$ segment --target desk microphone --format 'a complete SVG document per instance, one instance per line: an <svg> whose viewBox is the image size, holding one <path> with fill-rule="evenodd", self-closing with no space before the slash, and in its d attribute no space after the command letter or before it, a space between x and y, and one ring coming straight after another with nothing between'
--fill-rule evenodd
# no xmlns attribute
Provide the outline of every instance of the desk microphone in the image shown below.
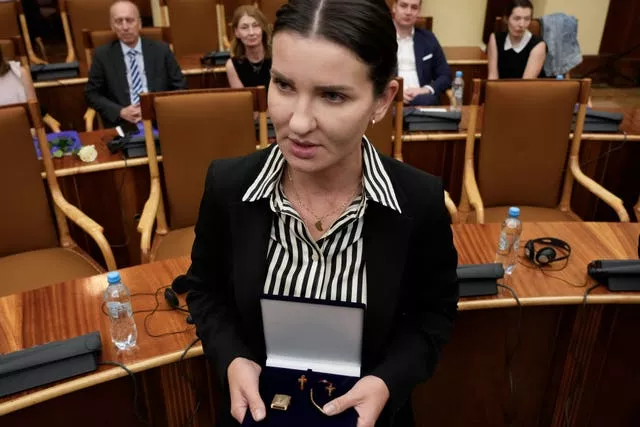
<svg viewBox="0 0 640 427"><path fill-rule="evenodd" d="M640 291L640 260L595 260L588 264L587 271L588 275L600 283L606 285L612 291Z"/></svg>
<svg viewBox="0 0 640 427"><path fill-rule="evenodd" d="M186 319L187 324L193 324L194 322L189 311L181 307L180 306L179 301L177 295L175 291L169 287L165 289L164 296L165 300L170 307L176 310L184 312L189 314Z"/></svg>

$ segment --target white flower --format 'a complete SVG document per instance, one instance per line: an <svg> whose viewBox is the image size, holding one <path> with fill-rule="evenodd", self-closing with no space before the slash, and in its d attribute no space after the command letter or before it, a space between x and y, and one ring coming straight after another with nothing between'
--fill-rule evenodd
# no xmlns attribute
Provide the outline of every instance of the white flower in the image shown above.
<svg viewBox="0 0 640 427"><path fill-rule="evenodd" d="M96 160L98 154L96 150L94 145L89 145L87 146L83 146L77 153L79 158L84 162L92 162Z"/></svg>

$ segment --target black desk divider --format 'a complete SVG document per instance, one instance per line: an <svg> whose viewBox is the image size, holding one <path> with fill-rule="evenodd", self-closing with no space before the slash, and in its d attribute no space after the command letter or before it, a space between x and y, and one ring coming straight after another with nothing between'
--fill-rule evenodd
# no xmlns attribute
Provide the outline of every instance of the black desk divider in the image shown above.
<svg viewBox="0 0 640 427"><path fill-rule="evenodd" d="M599 283L607 286L610 291L640 291L640 260L594 260L588 266L588 274Z"/></svg>
<svg viewBox="0 0 640 427"><path fill-rule="evenodd" d="M48 384L57 381L97 370L97 359L101 349L100 335L98 331L62 341L57 341L41 345L0 356L0 397Z"/></svg>
<svg viewBox="0 0 640 427"><path fill-rule="evenodd" d="M463 265L457 266L457 273L459 281L460 293L460 297L481 296L495 295L498 293L497 286L497 280L504 276L504 269L502 264L498 263L490 263L492 264Z"/></svg>

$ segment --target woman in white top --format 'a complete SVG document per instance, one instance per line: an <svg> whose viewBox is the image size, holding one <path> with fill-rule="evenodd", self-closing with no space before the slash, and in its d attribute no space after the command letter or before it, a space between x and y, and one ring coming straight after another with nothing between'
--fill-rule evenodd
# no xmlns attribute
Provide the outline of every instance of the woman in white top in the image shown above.
<svg viewBox="0 0 640 427"><path fill-rule="evenodd" d="M16 61L5 61L2 50L0 50L0 106L23 103L36 99L35 89L28 69ZM43 121L53 132L60 132L60 123L55 120L52 116L42 111Z"/></svg>
<svg viewBox="0 0 640 427"><path fill-rule="evenodd" d="M545 77L543 67L545 61L547 48L545 42L540 38L532 34L528 29L532 19L533 11L533 4L528 0L512 0L506 10L503 18L507 24L508 31L491 34L488 46L488 79L532 79Z"/></svg>
<svg viewBox="0 0 640 427"><path fill-rule="evenodd" d="M15 61L5 61L2 51L0 49L0 106L5 105L21 103L26 102L33 94L26 92L31 90L32 86L28 75L24 73L19 62Z"/></svg>

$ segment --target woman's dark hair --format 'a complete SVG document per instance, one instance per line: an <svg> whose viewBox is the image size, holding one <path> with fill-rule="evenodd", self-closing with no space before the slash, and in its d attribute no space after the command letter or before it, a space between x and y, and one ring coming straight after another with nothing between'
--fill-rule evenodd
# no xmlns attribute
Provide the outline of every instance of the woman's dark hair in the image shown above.
<svg viewBox="0 0 640 427"><path fill-rule="evenodd" d="M357 56L369 69L369 76L373 84L375 96L381 95L389 81L397 75L397 46L396 31L388 6L384 0L291 0L278 10L273 35L283 31L291 31L307 37L321 37L346 48Z"/></svg>
<svg viewBox="0 0 640 427"><path fill-rule="evenodd" d="M511 0L509 4L505 9L504 13L504 17L509 18L513 12L514 9L518 7L531 9L533 15L533 10L534 8L532 2L529 0Z"/></svg>
<svg viewBox="0 0 640 427"><path fill-rule="evenodd" d="M10 69L10 67L7 61L4 60L4 56L2 51L0 48L0 77L5 75Z"/></svg>

